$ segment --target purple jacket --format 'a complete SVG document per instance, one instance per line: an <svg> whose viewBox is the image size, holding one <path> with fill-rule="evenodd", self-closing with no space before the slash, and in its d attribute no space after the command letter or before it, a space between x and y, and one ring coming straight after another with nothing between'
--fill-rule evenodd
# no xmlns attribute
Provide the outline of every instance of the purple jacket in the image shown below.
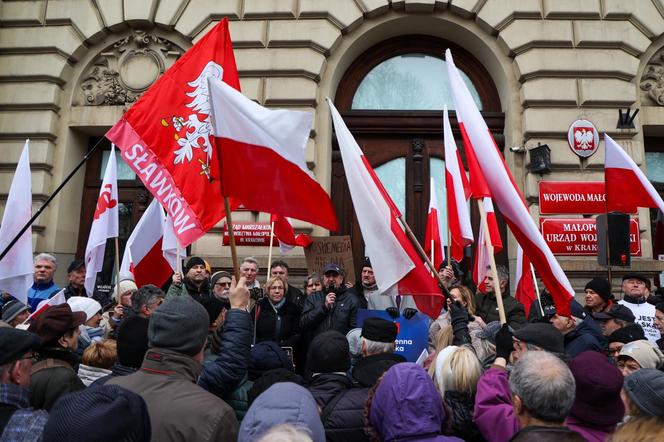
<svg viewBox="0 0 664 442"><path fill-rule="evenodd" d="M570 416L565 420L565 425L570 429L580 434L587 442L605 442L615 430L615 425L610 426L603 429L590 427L589 425L578 420L571 416Z"/></svg>
<svg viewBox="0 0 664 442"><path fill-rule="evenodd" d="M413 363L400 363L393 366L387 371L375 393L371 404L370 415L371 425L378 431L382 440L386 442L398 440L444 442L463 442L459 438L440 435L442 425L446 419L441 397L433 382L424 369Z"/></svg>
<svg viewBox="0 0 664 442"><path fill-rule="evenodd" d="M482 434L487 441L508 441L519 431L520 427L518 420L514 413L511 398L511 392L509 388L508 375L504 369L492 366L479 378L475 402L474 421Z"/></svg>

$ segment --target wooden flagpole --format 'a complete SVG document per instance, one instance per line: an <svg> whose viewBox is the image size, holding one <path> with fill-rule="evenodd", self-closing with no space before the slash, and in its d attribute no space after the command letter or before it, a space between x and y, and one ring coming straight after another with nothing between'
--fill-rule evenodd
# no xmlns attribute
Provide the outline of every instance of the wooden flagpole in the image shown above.
<svg viewBox="0 0 664 442"><path fill-rule="evenodd" d="M234 237L234 233L232 220L229 199L227 196L224 196L224 203L226 215L227 224L227 228L229 233L229 241L231 249L232 262L233 268L233 273L235 277L236 282L239 281L240 276L238 264L237 253L236 245Z"/></svg>
<svg viewBox="0 0 664 442"><path fill-rule="evenodd" d="M494 250L491 239L490 232L487 220L487 217L482 200L476 200L477 202L482 224L484 229L484 238L490 261L490 267L493 274L492 280L496 297L501 325L506 323L506 317L500 288L500 284L495 261ZM479 243L478 246L482 246Z"/></svg>
<svg viewBox="0 0 664 442"><path fill-rule="evenodd" d="M409 226L403 217L403 214L397 218L401 223L404 228L407 235L411 242L415 247L417 251L420 256L425 262L436 278L439 282L447 296L448 294L446 287L444 286L444 282L440 276L429 258L417 239Z"/></svg>
<svg viewBox="0 0 664 442"><path fill-rule="evenodd" d="M540 293L536 276L534 268L534 267L531 262L530 264L530 268L534 286L535 289L538 302L541 315L544 316L543 308L541 300Z"/></svg>
<svg viewBox="0 0 664 442"><path fill-rule="evenodd" d="M182 266L181 251L181 247L179 241L176 237L176 272L179 274L183 273L182 272Z"/></svg>
<svg viewBox="0 0 664 442"><path fill-rule="evenodd" d="M270 269L272 261L272 253L274 234L274 221L272 221L271 224L270 234L269 247L268 257L267 270L267 279L271 278L270 277Z"/></svg>
<svg viewBox="0 0 664 442"><path fill-rule="evenodd" d="M432 262L433 263L435 259L435 243L434 239L431 239L431 256L430 258ZM431 271L432 277L433 275L433 271Z"/></svg>
<svg viewBox="0 0 664 442"><path fill-rule="evenodd" d="M115 236L114 240L115 246L115 253L116 283L115 285L116 289L118 303L120 300L120 290L119 286L120 280L120 271L119 248L119 238Z"/></svg>

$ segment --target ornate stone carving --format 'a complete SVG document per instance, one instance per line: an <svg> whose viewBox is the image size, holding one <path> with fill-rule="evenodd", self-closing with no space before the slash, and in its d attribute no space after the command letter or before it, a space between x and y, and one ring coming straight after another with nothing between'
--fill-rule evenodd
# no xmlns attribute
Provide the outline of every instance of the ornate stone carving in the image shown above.
<svg viewBox="0 0 664 442"><path fill-rule="evenodd" d="M646 91L648 95L653 101L659 105L664 105L664 47L657 52L655 54L648 63L641 78L640 86L641 90Z"/></svg>
<svg viewBox="0 0 664 442"><path fill-rule="evenodd" d="M111 45L101 52L81 79L80 87L81 95L79 104L96 106L105 105L124 105L133 103L157 78L181 56L185 51L168 40L145 31L135 30L132 34L125 37Z"/></svg>

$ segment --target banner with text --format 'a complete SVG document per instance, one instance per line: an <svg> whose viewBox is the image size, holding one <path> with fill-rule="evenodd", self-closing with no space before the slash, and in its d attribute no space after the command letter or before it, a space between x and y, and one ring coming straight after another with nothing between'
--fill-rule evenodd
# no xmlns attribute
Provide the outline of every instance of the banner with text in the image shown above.
<svg viewBox="0 0 664 442"><path fill-rule="evenodd" d="M343 236L315 237L309 237L312 241L311 245L304 249L307 268L309 273L316 272L322 276L322 270L325 265L329 263L334 263L339 265L345 272L345 280L355 284L355 278L352 248L350 236L345 235Z"/></svg>
<svg viewBox="0 0 664 442"><path fill-rule="evenodd" d="M395 321L385 310L375 310L359 309L357 316L357 326L361 328L365 319L369 317L377 317L391 321L396 323L398 331L396 342L396 349L395 353L404 356L408 362L416 362L422 352L427 346L429 322L429 317L419 312L409 320L400 315Z"/></svg>
<svg viewBox="0 0 664 442"><path fill-rule="evenodd" d="M594 256L598 254L597 246L596 219L568 219L540 218L540 229L544 238L551 250L556 255L585 256ZM641 248L639 227L637 219L630 219L630 250L632 256L641 256L642 253Z"/></svg>
<svg viewBox="0 0 664 442"><path fill-rule="evenodd" d="M605 202L606 197L604 182L567 181L561 182L539 181L539 192L540 214L589 214L604 213L606 209Z"/></svg>
<svg viewBox="0 0 664 442"><path fill-rule="evenodd" d="M267 223L235 222L233 224L234 237L236 245L241 246L269 246L271 225ZM227 225L224 223L223 245L230 245L230 238L228 232Z"/></svg>

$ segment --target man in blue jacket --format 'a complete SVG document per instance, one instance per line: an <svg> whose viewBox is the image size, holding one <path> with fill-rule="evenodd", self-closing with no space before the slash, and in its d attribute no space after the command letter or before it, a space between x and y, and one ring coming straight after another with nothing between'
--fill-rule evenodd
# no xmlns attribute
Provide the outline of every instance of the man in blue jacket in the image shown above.
<svg viewBox="0 0 664 442"><path fill-rule="evenodd" d="M40 253L34 259L34 284L28 291L28 303L34 312L37 308L38 304L42 301L50 298L57 293L60 289L53 281L54 274L57 267L56 257L47 253Z"/></svg>

